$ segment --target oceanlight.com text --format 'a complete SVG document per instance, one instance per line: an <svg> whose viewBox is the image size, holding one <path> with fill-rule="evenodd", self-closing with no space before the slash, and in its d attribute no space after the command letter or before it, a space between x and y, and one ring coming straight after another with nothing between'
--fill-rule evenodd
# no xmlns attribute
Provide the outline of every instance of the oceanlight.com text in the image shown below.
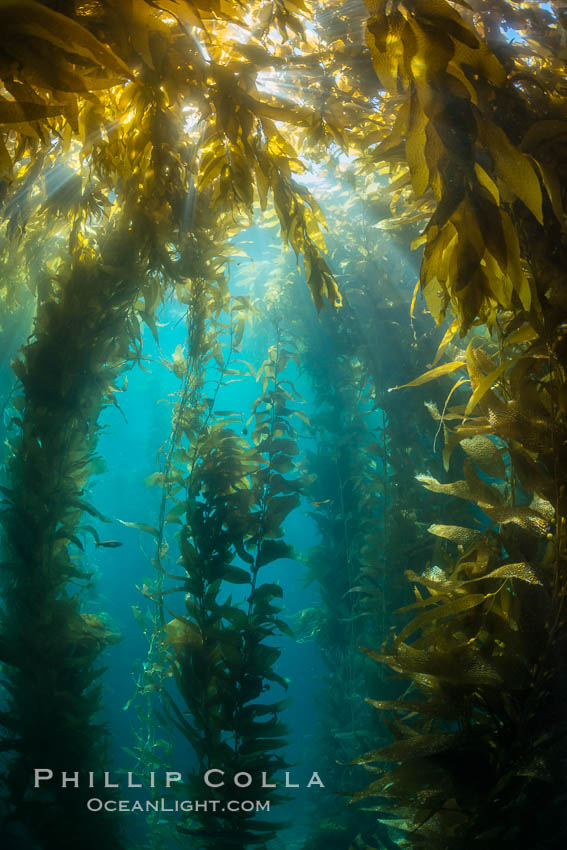
<svg viewBox="0 0 567 850"><path fill-rule="evenodd" d="M167 800L163 798L156 800L103 800L99 798L90 798L86 804L89 811L94 812L140 813L155 812L165 813L188 812L253 812L270 811L270 800L231 800L227 801L213 800Z"/></svg>

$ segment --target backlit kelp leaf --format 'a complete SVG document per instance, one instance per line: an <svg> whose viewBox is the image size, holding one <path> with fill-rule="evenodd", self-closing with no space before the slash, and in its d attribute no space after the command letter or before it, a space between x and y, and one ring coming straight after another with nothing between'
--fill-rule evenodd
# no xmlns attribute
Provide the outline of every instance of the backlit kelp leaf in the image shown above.
<svg viewBox="0 0 567 850"><path fill-rule="evenodd" d="M459 481L443 484L438 481L432 476L419 474L414 477L421 485L431 492L449 495L464 499L473 500L468 483L465 481Z"/></svg>
<svg viewBox="0 0 567 850"><path fill-rule="evenodd" d="M396 638L395 645L398 646L410 635L419 629L427 628L442 619L462 613L480 605L486 600L486 594L468 594L462 597L442 604L429 611L423 613L419 615L402 629L400 633Z"/></svg>
<svg viewBox="0 0 567 850"><path fill-rule="evenodd" d="M439 31L447 32L455 39L475 50L479 47L479 39L455 9L445 0L416 0L415 11L421 17L439 27Z"/></svg>
<svg viewBox="0 0 567 850"><path fill-rule="evenodd" d="M165 625L166 641L166 645L172 646L177 652L184 652L192 647L200 647L203 643L203 635L197 626L187 619L176 617Z"/></svg>
<svg viewBox="0 0 567 850"><path fill-rule="evenodd" d="M266 703L257 703L247 705L243 711L243 715L256 717L263 716L270 714L274 715L290 707L293 703L292 699L288 697L274 702Z"/></svg>
<svg viewBox="0 0 567 850"><path fill-rule="evenodd" d="M287 734L287 725L281 721L278 721L273 714L268 720L258 720L256 716L248 714L243 714L241 722L239 718L238 729L253 731L258 738L262 737L264 733L269 733L270 737L278 737Z"/></svg>
<svg viewBox="0 0 567 850"><path fill-rule="evenodd" d="M408 383L394 387L389 388L388 392L403 388L419 386L435 379L443 375L451 373L459 369L466 368L466 365L464 361L453 361L453 362L441 365L430 370Z"/></svg>
<svg viewBox="0 0 567 850"><path fill-rule="evenodd" d="M448 472L450 467L450 461L454 450L464 438L487 434L494 434L494 427L483 417L481 418L475 418L464 423L451 430L443 423L444 440L443 455L443 465L446 472ZM455 418L460 419L465 410L463 408ZM444 419L449 418L445 415Z"/></svg>
<svg viewBox="0 0 567 850"><path fill-rule="evenodd" d="M178 378L182 378L187 372L187 366L185 354L183 346L179 344L175 350L171 367L173 372Z"/></svg>
<svg viewBox="0 0 567 850"><path fill-rule="evenodd" d="M181 518L186 514L187 509L185 504L177 504L172 507L168 512L165 519L167 523L176 523L180 522Z"/></svg>
<svg viewBox="0 0 567 850"><path fill-rule="evenodd" d="M437 604L441 598L448 599L453 585L449 585L446 587L440 587L436 589L436 594L423 599L420 593L416 594L417 598L417 601L399 608L394 611L395 614L399 614L421 609L422 608L429 608ZM408 578L412 571L407 571Z"/></svg>
<svg viewBox="0 0 567 850"><path fill-rule="evenodd" d="M159 532L157 528L151 525L143 523L132 522L126 521L119 519L118 522L125 526L139 530L157 537L159 536Z"/></svg>
<svg viewBox="0 0 567 850"><path fill-rule="evenodd" d="M178 2L178 0L160 0L159 7L169 12L182 23L191 26L196 26L204 30L204 26L199 11L199 7L203 10L203 4L189 0L185 2Z"/></svg>
<svg viewBox="0 0 567 850"><path fill-rule="evenodd" d="M90 32L67 16L52 10L34 0L0 0L0 25L7 40L11 35L30 36L44 40L65 51L76 54L116 73L122 77L130 77L130 72L127 66L111 49L97 40Z"/></svg>
<svg viewBox="0 0 567 850"><path fill-rule="evenodd" d="M290 472L294 469L294 462L289 456L282 453L277 453L272 459L271 463L274 469L283 474Z"/></svg>
<svg viewBox="0 0 567 850"><path fill-rule="evenodd" d="M396 672L414 677L418 685L427 693L437 691L438 684L436 680L458 683L462 686L469 685L477 686L482 685L498 686L503 681L493 666L484 659L470 645L458 646L445 652L436 651L433 647L421 650L402 642L393 655L381 654L362 648L365 653L378 662L386 665Z"/></svg>
<svg viewBox="0 0 567 850"><path fill-rule="evenodd" d="M554 212L559 222L564 220L564 207L561 192L561 183L555 170L547 164L535 159L534 162L543 185L549 197Z"/></svg>
<svg viewBox="0 0 567 850"><path fill-rule="evenodd" d="M327 264L316 246L309 240L303 254L305 275L314 303L318 313L325 307L325 298L334 308L339 308L342 304L342 297L337 284Z"/></svg>
<svg viewBox="0 0 567 850"><path fill-rule="evenodd" d="M403 713L414 713L437 717L450 717L454 715L455 711L454 707L442 701L436 702L431 700L422 702L399 700L376 700L365 697L365 701L381 711L399 711Z"/></svg>
<svg viewBox="0 0 567 850"><path fill-rule="evenodd" d="M460 445L467 454L479 467L484 473L491 477L498 478L505 478L505 465L501 454L494 442L487 437L481 435L477 435L472 437L466 437L460 440Z"/></svg>
<svg viewBox="0 0 567 850"><path fill-rule="evenodd" d="M421 758L443 752L453 748L459 741L463 740L463 733L438 733L427 735L419 735L403 740L397 741L385 747L371 751L354 760L352 764L366 764L378 761L383 762L404 761Z"/></svg>
<svg viewBox="0 0 567 850"><path fill-rule="evenodd" d="M480 184L489 194L496 205L500 206L500 194L497 185L483 168L477 163L475 163L475 174Z"/></svg>
<svg viewBox="0 0 567 850"><path fill-rule="evenodd" d="M353 796L350 802L360 801L371 796L389 798L398 801L395 810L399 817L393 817L394 812L390 809L379 814L379 807L365 806L364 811L375 811L382 822L406 835L415 830L409 828L416 816L415 808L435 808L452 793L453 789L450 776L442 764L442 759L437 760L425 756L407 762L403 762L396 767L383 773L379 779L372 782L367 788ZM419 830L423 841L427 841L427 846L432 846L432 835L424 829ZM402 800L407 804L407 808L401 805ZM445 844L447 837L441 837Z"/></svg>
<svg viewBox="0 0 567 850"><path fill-rule="evenodd" d="M272 440L269 445L270 451L274 453L279 452L289 455L296 455L298 452L298 447L296 441L288 438L279 437Z"/></svg>
<svg viewBox="0 0 567 850"><path fill-rule="evenodd" d="M507 273L513 285L515 291L525 311L529 311L534 300L534 293L522 266L521 249L518 233L510 216L505 210L501 210L501 220L506 242L506 247L508 259L507 266ZM538 301L536 301L533 306L535 307Z"/></svg>
<svg viewBox="0 0 567 850"><path fill-rule="evenodd" d="M528 563L520 562L519 563L507 564L492 571L483 576L476 577L463 582L463 584L475 581L480 581L493 578L503 579L510 578L515 578L530 584L541 585L543 584L536 572Z"/></svg>
<svg viewBox="0 0 567 850"><path fill-rule="evenodd" d="M12 159L4 141L3 134L0 134L0 179L10 182L13 180L14 174Z"/></svg>
<svg viewBox="0 0 567 850"><path fill-rule="evenodd" d="M504 525L511 523L516 524L525 529L543 536L547 535L548 527L548 520L537 511L527 507L519 506L501 507L485 507L484 509L487 515L495 522Z"/></svg>
<svg viewBox="0 0 567 850"><path fill-rule="evenodd" d="M277 673L273 670L264 670L264 676L265 678L278 684L285 690L287 690L289 686L289 680Z"/></svg>
<svg viewBox="0 0 567 850"><path fill-rule="evenodd" d="M502 501L502 494L496 488L484 483L474 472L470 466L466 481L454 481L448 484L442 484L430 475L416 475L416 480L433 493L442 493L448 496L455 496L460 499L465 499L470 502L474 502L482 506L487 505L499 505Z"/></svg>
<svg viewBox="0 0 567 850"><path fill-rule="evenodd" d="M541 225L543 223L542 200L541 186L531 157L523 153L511 143L505 132L490 121L479 121L479 131L490 153L497 173L517 197L528 207Z"/></svg>
<svg viewBox="0 0 567 850"><path fill-rule="evenodd" d="M275 618L274 623L277 627L281 633L292 639L296 640L296 635L289 625L284 621L279 618Z"/></svg>
<svg viewBox="0 0 567 850"><path fill-rule="evenodd" d="M473 392L488 373L495 369L496 360L486 352L478 338L473 337L467 346L465 353L466 364L469 375Z"/></svg>
<svg viewBox="0 0 567 850"><path fill-rule="evenodd" d="M543 497L536 493L533 497L530 506L531 510L532 509L542 516L550 525L554 524L556 516L556 507L550 500Z"/></svg>
<svg viewBox="0 0 567 850"><path fill-rule="evenodd" d="M468 416L491 388L498 379L510 366L514 364L518 360L506 361L493 370L481 380L475 388L473 393L466 406L465 413Z"/></svg>
<svg viewBox="0 0 567 850"><path fill-rule="evenodd" d="M287 745L287 741L276 738L258 738L250 736L240 747L239 750L243 757L249 756L255 754L266 754L271 750L275 750L283 747Z"/></svg>
<svg viewBox="0 0 567 850"><path fill-rule="evenodd" d="M502 501L502 494L495 488L482 481L475 473L470 461L466 459L465 466L466 481L459 481L443 484L431 476L417 474L416 479L427 489L433 492L453 496L477 503L482 506L487 505L499 505Z"/></svg>
<svg viewBox="0 0 567 850"><path fill-rule="evenodd" d="M517 329L506 335L505 343L505 347L511 346L534 341L538 336L537 331L529 323L525 322Z"/></svg>
<svg viewBox="0 0 567 850"><path fill-rule="evenodd" d="M495 398L491 398L487 418L494 432L503 439L512 440L520 444L522 448L534 453L549 451L553 443L552 427L549 417L540 417L536 411L524 411L518 401L509 401L506 405Z"/></svg>
<svg viewBox="0 0 567 850"><path fill-rule="evenodd" d="M459 329L459 323L456 318L449 326L446 331L439 345L432 365L435 366L445 351L448 345L451 343Z"/></svg>
<svg viewBox="0 0 567 850"><path fill-rule="evenodd" d="M375 71L384 88L390 91L395 91L399 73L405 77L403 73L403 65L404 53L401 38L405 22L400 18L384 14L385 0L377 2L368 7L371 14L366 29L366 42L370 51Z"/></svg>
<svg viewBox="0 0 567 850"><path fill-rule="evenodd" d="M446 593L448 595L461 585L452 581L447 582L447 577L445 572L435 565L427 568L422 575L418 575L414 571L410 570L404 572L409 581L427 587L433 596L428 600L422 600L422 603L430 602L435 603L435 597ZM405 606L405 610L412 610L419 605Z"/></svg>
<svg viewBox="0 0 567 850"><path fill-rule="evenodd" d="M100 540L100 536L97 530L93 526L89 525L82 525L78 527L78 531L82 531L87 532L92 536L95 543L95 546Z"/></svg>
<svg viewBox="0 0 567 850"><path fill-rule="evenodd" d="M467 485L469 486L472 497L480 506L491 505L501 505L504 500L502 493L494 486L488 484L479 477L470 459L466 458L463 466Z"/></svg>
<svg viewBox="0 0 567 850"><path fill-rule="evenodd" d="M464 413L464 405L456 405L451 407L450 411L446 410L442 415L436 403L431 401L425 401L424 405L431 417L436 421L440 421L444 422L449 421L462 421Z"/></svg>
<svg viewBox="0 0 567 850"><path fill-rule="evenodd" d="M257 670L263 672L264 669L268 669L277 661L281 654L281 649L277 647L271 646L261 643L255 643L249 647L249 656Z"/></svg>
<svg viewBox="0 0 567 850"><path fill-rule="evenodd" d="M248 552L243 543L239 540L235 539L233 544L239 557L246 563L250 565L254 564L254 557Z"/></svg>
<svg viewBox="0 0 567 850"><path fill-rule="evenodd" d="M410 167L414 192L419 195L426 191L429 181L429 171L425 151L427 119L419 103L418 97L411 98L410 122L405 147L407 160Z"/></svg>
<svg viewBox="0 0 567 850"><path fill-rule="evenodd" d="M164 481L164 474L160 472L156 472L147 476L144 481L146 487L150 487L158 485L163 485Z"/></svg>
<svg viewBox="0 0 567 850"><path fill-rule="evenodd" d="M470 528L458 526L437 524L433 524L428 527L428 532L434 535L454 542L466 547L471 544L481 536L481 531Z"/></svg>
<svg viewBox="0 0 567 850"><path fill-rule="evenodd" d="M104 515L97 509L89 503L88 504L85 500L73 498L70 502L71 506L79 508L82 512L83 511L95 517L101 521L107 523L113 522L112 520Z"/></svg>
<svg viewBox="0 0 567 850"><path fill-rule="evenodd" d="M9 101L2 98L0 101L0 124L16 124L24 122L31 122L59 115L65 112L66 106L57 104L19 101Z"/></svg>
<svg viewBox="0 0 567 850"><path fill-rule="evenodd" d="M83 544L79 538L74 534L62 528L57 531L54 536L54 540L64 540L74 544L82 551L84 552L84 548ZM102 544L96 543L97 546Z"/></svg>

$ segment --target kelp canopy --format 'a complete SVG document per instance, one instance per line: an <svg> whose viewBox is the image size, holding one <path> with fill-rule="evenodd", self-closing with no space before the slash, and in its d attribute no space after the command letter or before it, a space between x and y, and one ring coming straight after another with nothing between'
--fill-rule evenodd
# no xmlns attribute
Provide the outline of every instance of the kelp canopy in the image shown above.
<svg viewBox="0 0 567 850"><path fill-rule="evenodd" d="M334 799L304 845L441 847L561 847L567 749L565 734L567 325L565 219L567 166L566 11L560 0L373 0L348 2L201 0L0 0L1 339L17 380L4 406L6 441L2 523L3 573L0 648L4 694L0 719L6 778L3 800L9 834L40 848L123 846L113 817L91 819L85 805L87 790L40 792L32 787L33 768L103 770L105 731L100 724L100 654L118 635L84 601L92 573L83 554L87 542L113 549L99 530L106 518L87 499L88 480L104 466L96 452L101 409L117 403L127 370L143 362L144 327L159 341L159 310L172 297L184 310L186 333L169 366L181 383L154 483L162 493L156 525L140 527L153 538L155 581L142 587L152 611L140 619L149 639L148 658L138 679L140 725L174 727L190 743L201 769L222 762L232 769L283 769L284 699L262 700L268 682L285 688L274 639L290 631L278 604L281 585L263 580L261 568L291 554L284 521L307 497L323 542L308 555L309 576L320 585L322 605L311 625L329 665L323 747L339 757L351 804L339 813ZM303 290L284 266L267 268L263 299L231 290L227 269L239 250L234 237L253 223L278 230L302 269ZM281 825L242 815L185 821L176 837L186 846L266 846ZM214 407L227 382L251 377L262 387L244 430L237 434L234 414ZM413 296L406 299L388 255L390 245L406 252L410 245L421 265ZM237 361L243 340L261 316L272 334L263 363ZM321 409L304 413L291 369L306 371ZM137 756L150 771L163 744L141 733ZM299 426L316 439L316 451L300 454ZM176 547L182 575L169 568Z"/></svg>

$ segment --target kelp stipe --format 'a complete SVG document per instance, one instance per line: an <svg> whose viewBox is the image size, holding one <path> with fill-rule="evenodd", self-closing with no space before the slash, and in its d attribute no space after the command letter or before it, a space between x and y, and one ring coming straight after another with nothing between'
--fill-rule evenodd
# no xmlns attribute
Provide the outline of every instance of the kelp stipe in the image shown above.
<svg viewBox="0 0 567 850"><path fill-rule="evenodd" d="M274 560L290 554L290 549L281 539L281 522L298 503L298 483L285 477L293 444L293 430L288 421L287 404L280 382L283 363L279 341L261 370L266 376L265 390L255 405L255 446L251 446L222 425L199 437L199 456L192 472L197 474L188 486L187 529L181 532L182 559L187 573L186 624L200 639L177 648L176 675L177 684L190 713L180 727L198 753L201 777L193 779L196 790L200 785L205 768L219 765L231 776L242 770L256 777L264 770L269 780L287 764L277 752L285 742L286 727L278 717L285 703L257 700L273 681L286 687L285 680L273 669L281 650L265 641L288 628L279 617L280 608L272 602L283 594L279 585L259 583L259 569ZM283 824L264 822L244 811L234 816L197 816L202 828L231 835L237 846L266 842ZM231 603L232 595L222 601L218 598L226 583L241 585L246 595L242 603ZM247 789L222 788L220 798L247 799ZM255 787L256 798L277 802L281 795ZM234 565L236 555L246 564L245 568ZM214 837L206 845L216 846ZM200 482L196 491L194 481Z"/></svg>
<svg viewBox="0 0 567 850"><path fill-rule="evenodd" d="M337 791L353 790L360 786L360 779L349 763L362 742L378 732L378 724L358 694L365 691L373 671L357 648L358 643L382 639L384 623L384 576L362 576L362 550L369 524L376 524L380 511L378 496L383 479L378 469L372 467L374 434L365 423L364 393L367 388L361 379L361 370L344 356L333 364L332 377L327 373L322 386L318 387L324 408L311 418L317 450L307 453L306 466L314 480L307 491L312 503L310 513L322 541L309 551L306 559L307 580L317 582L322 602L315 611L303 611L299 623L304 623L305 635L315 639L325 664L326 674L317 694L319 714L315 757L326 780L327 790L314 801L310 828L303 847L347 847L360 834L368 836L375 833L375 818L346 807L344 799L337 800ZM307 347L307 363L317 360L314 347Z"/></svg>
<svg viewBox="0 0 567 850"><path fill-rule="evenodd" d="M172 648L182 638L174 620L166 626L168 618L163 604L167 578L172 578L168 565L171 539L167 532L179 523L185 511L183 500L177 496L183 481L183 463L189 460L187 448L182 446L195 423L209 421L213 410L205 397L205 370L220 349L220 338L224 328L218 315L229 306L229 298L223 266L209 263L206 258L211 246L209 232L199 229L192 239L191 264L191 279L178 282L178 299L185 306L187 331L185 344L177 346L172 360L166 364L180 381L180 387L173 401L171 434L159 451L161 469L146 479L146 485L161 488L159 515L155 526L131 522L127 524L152 535L155 549L152 565L154 569L153 581L139 588L152 605L149 613L136 606L134 614L148 641L147 657L135 666L136 689L126 708L134 703L139 725L133 730L135 738L134 753L138 770L147 777L161 765L169 763L173 754L172 724L165 719L160 709L172 671ZM147 847L157 847L163 842L165 829L162 817L149 813ZM154 797L172 793L160 785L153 792ZM219 248L223 233L219 227L214 245ZM216 385L215 396L222 384L224 369Z"/></svg>
<svg viewBox="0 0 567 850"><path fill-rule="evenodd" d="M82 788L73 793L59 787L47 791L33 789L34 768L50 768L56 775L63 770L95 770L104 766L105 734L99 719L99 653L116 638L99 618L85 609L80 596L90 577L77 555L83 548L80 523L83 512L102 517L85 499L85 488L92 468L96 465L97 420L101 407L113 401L114 381L132 355L128 322L137 291L136 272L137 250L130 235L110 232L102 245L102 254L125 270L120 282L96 263L78 262L61 271L57 292L40 307L33 336L14 366L19 381L15 401L20 411L8 469L9 486L3 489L4 603L1 626L3 681L9 700L0 717L4 750L10 755L6 781L9 791L8 822L22 823L27 833L44 848L73 846L78 834L85 833L84 846L93 847L111 839L118 847L117 823L104 816L93 825L85 804L88 792ZM83 310L84 299L90 304L88 314Z"/></svg>
<svg viewBox="0 0 567 850"><path fill-rule="evenodd" d="M285 744L286 726L278 716L287 702L260 699L273 683L287 688L287 683L273 668L282 651L269 639L290 631L274 601L283 594L278 584L259 582L259 569L293 552L282 539L281 523L298 504L301 480L288 477L297 448L290 417L295 413L293 384L281 376L289 361L298 359L291 342L276 328L276 343L255 376L264 390L254 404L252 442L235 433L235 414L216 410L216 399L225 382L251 374L237 357L251 304L242 296L224 299L228 320L219 312L221 303L210 295L217 284L194 281L186 293L189 305L187 344L177 350L172 367L182 384L173 416L173 431L164 472L153 477L164 488L158 538L157 581L144 592L157 602L148 674L140 681L141 689L157 687L162 699L155 716L162 723L170 723L186 738L197 758L198 770L185 772L185 793L198 797L204 791L203 778L208 768L222 769L228 778L243 771L253 776L256 800L270 800L270 806L285 798L257 784L263 773L267 783L288 765L278 752ZM268 841L284 824L262 820L248 811L225 811L226 802L250 798L250 789L232 786L229 778L223 789L214 789L221 804L216 812L196 812L178 827L180 834L207 847L228 840L241 847ZM174 575L164 565L165 552L174 544L163 534L167 526L175 529L184 575ZM185 593L182 611L176 603L177 591ZM140 760L150 757L141 739ZM173 675L177 694L164 681Z"/></svg>
<svg viewBox="0 0 567 850"><path fill-rule="evenodd" d="M374 342L373 331L379 325L382 336L396 333L399 325L385 317L379 306L384 291L389 292L390 281L361 284L359 277L342 281L344 305L339 313L315 323L309 303L302 303L295 283L279 268L270 278L270 297L282 311L293 303L293 329L298 338L303 368L314 384L317 410L310 417L310 430L315 439L305 459L309 482L306 493L311 502L309 512L321 536L321 543L307 554L307 579L319 584L322 604L299 613L296 628L301 641L316 640L328 671L318 692L319 723L312 755L327 779L327 789L314 800L303 847L307 848L356 846L363 839L393 843L385 827L377 822L375 813L349 807L340 793L362 787L365 780L350 763L361 743L377 736L386 741L386 729L376 713L363 703L362 693L398 695L397 686L375 678L375 672L357 645L386 639L389 616L386 606L394 595L406 600L399 578L408 553L416 549L416 537L409 534L415 519L408 507L423 509L423 493L413 479L415 461L419 456L417 422L428 424L428 414L418 400L411 408L413 416L408 418L408 404L381 390L381 373L385 362ZM345 252L364 278L364 263L354 246L347 248L331 239L329 243L333 263L344 265ZM350 304L351 299L365 302L358 315ZM403 353L417 365L420 359L411 351ZM371 279L372 267L369 260L367 277Z"/></svg>

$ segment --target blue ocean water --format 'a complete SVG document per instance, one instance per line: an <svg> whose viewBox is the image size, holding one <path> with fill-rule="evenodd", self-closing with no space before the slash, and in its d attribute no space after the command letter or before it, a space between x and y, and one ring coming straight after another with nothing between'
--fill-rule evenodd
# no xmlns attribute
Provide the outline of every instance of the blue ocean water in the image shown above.
<svg viewBox="0 0 567 850"><path fill-rule="evenodd" d="M88 498L112 522L100 528L101 537L111 538L123 544L115 548L98 547L90 540L86 557L96 569L91 605L121 637L120 642L106 650L102 717L111 732L111 769L121 776L139 768L131 751L140 732L135 709L141 698L135 696L139 667L149 648L132 608L152 611L140 588L154 579L151 561L155 556L155 542L151 535L124 525L120 521L156 525L162 489L144 485L145 479L157 471L160 451L171 430L172 407L179 392L179 381L165 364L186 338L185 315L173 298L158 313L159 341L144 327L143 363L128 372L125 391L116 395L119 406L107 405L100 419L101 430L96 452L105 460L105 471L93 479ZM285 754L290 766L291 782L304 785L318 768L317 732L319 711L317 703L327 670L313 635L297 639L281 636L282 653L275 670L289 681L287 692L275 684L266 699L290 697L290 704L283 716L290 729ZM276 582L283 590L282 616L292 628L303 610L322 606L317 583L308 584L303 560L321 538L309 513L314 507L305 495L285 523L285 540L296 549L297 559L280 559L262 569L262 582ZM254 263L262 259L269 247L276 256L282 251L280 243L266 244L266 236L255 228L236 241L246 241L247 259L241 270L233 264L231 271L231 292L262 298L262 280L253 276ZM215 408L240 414L235 426L240 433L247 433L246 424L260 384L253 377L222 387ZM302 842L315 791L306 792L303 786L299 792L292 788L289 800L275 816L289 821L286 842ZM247 329L238 357L259 367L273 341L271 324ZM185 739L175 731L172 737L173 759L163 768L182 771L196 768L195 756ZM289 376L305 400L301 408L310 413L316 404L309 375L296 367ZM127 831L140 841L147 830L142 815L132 816ZM179 574L177 541L169 535L168 571ZM301 451L314 450L314 436L300 423L298 441ZM295 268L291 255L286 262L290 272ZM211 366L211 381L216 370Z"/></svg>

